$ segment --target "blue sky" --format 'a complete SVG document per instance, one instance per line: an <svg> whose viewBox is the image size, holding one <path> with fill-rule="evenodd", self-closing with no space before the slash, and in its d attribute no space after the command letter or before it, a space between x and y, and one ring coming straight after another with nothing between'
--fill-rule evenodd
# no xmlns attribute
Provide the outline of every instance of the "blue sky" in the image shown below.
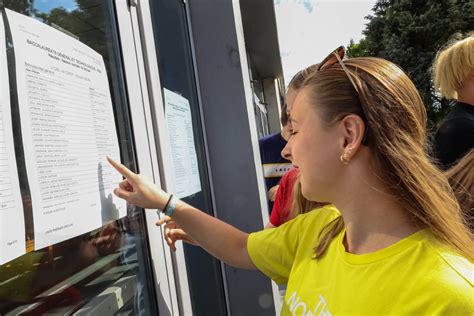
<svg viewBox="0 0 474 316"><path fill-rule="evenodd" d="M34 5L34 7L42 12L49 12L52 8L62 7L69 11L70 11L74 10L77 6L76 1L74 0L35 0Z"/></svg>
<svg viewBox="0 0 474 316"><path fill-rule="evenodd" d="M314 8L314 4L312 4L316 1L310 0L274 0L275 6L277 6L283 3L293 3L298 4L303 6L308 13L312 13L312 12Z"/></svg>
<svg viewBox="0 0 474 316"><path fill-rule="evenodd" d="M362 31L368 21L363 18L369 14L376 0L274 0L281 57L286 85L296 72L312 64L319 62L332 50L341 45L347 46L350 40L359 41L362 37Z"/></svg>

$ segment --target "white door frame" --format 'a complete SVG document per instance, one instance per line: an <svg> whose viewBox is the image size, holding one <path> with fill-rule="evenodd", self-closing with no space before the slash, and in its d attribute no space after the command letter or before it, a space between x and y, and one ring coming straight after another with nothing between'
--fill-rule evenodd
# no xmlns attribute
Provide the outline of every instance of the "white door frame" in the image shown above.
<svg viewBox="0 0 474 316"><path fill-rule="evenodd" d="M169 175L160 171L169 169L171 162L170 144L156 144L156 140L168 138L166 137L159 138L154 133L167 133L162 123L156 131L153 125L153 115L158 115L158 122L165 122L159 81L158 70L149 66L157 63L147 63L151 59L144 60L144 56L150 57L147 46L142 46L142 36L153 37L153 30L150 23L142 24L146 28L141 30L138 17L139 13L145 16L148 5L141 3L137 6L137 1L115 0L118 25L122 50L129 103L138 164L140 173L151 179L158 185L166 189L171 189L167 184L173 182ZM146 220L151 253L151 259L155 278L154 282L160 315L180 315L180 307L178 302L177 287L173 262L173 254L164 241L162 229L154 225L160 216L156 210L146 210ZM149 87L146 76L151 73L155 81L150 81ZM153 108L159 110L152 113L150 104L154 104ZM162 149L160 157L158 157L157 148ZM190 299L188 291L184 296ZM145 47L147 55L141 48ZM177 250L182 254L184 249ZM164 164L160 169L160 162ZM182 282L178 282L182 288Z"/></svg>

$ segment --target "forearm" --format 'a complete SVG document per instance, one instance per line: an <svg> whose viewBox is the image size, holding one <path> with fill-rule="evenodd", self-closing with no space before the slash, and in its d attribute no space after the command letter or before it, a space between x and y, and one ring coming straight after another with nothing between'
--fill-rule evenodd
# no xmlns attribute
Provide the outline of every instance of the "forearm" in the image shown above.
<svg viewBox="0 0 474 316"><path fill-rule="evenodd" d="M252 269L256 269L248 254L247 247L247 242L248 234L243 232L228 224L204 213L183 202L179 201L172 217L177 224L181 228L207 251L212 255L228 264L239 268Z"/></svg>
<svg viewBox="0 0 474 316"><path fill-rule="evenodd" d="M176 224L212 255L233 266L242 268L255 269L247 250L247 234L219 220L204 213L179 200L171 217L176 223ZM119 183L119 187L114 189L115 194L132 204L151 209L167 209L168 204L171 200L169 194L163 191L151 182L134 173L121 164L114 161L109 157L107 157L110 164L126 179Z"/></svg>

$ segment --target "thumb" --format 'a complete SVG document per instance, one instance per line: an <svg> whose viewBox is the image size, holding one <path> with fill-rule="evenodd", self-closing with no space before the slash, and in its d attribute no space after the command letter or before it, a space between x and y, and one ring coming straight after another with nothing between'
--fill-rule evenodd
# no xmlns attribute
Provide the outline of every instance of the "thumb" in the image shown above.
<svg viewBox="0 0 474 316"><path fill-rule="evenodd" d="M160 226L164 224L168 223L172 221L172 218L168 216L164 216L164 217L160 219L156 222L156 226Z"/></svg>
<svg viewBox="0 0 474 316"><path fill-rule="evenodd" d="M121 198L127 201L130 201L131 197L133 193L120 188L115 188L114 190L114 194L120 198Z"/></svg>

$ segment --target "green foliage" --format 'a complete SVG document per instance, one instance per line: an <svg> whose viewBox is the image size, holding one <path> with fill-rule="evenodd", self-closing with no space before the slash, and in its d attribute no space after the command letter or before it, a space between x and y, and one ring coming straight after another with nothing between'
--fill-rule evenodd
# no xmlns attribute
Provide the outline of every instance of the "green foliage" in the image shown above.
<svg viewBox="0 0 474 316"><path fill-rule="evenodd" d="M361 39L359 43L353 43L355 42L351 39L346 52L349 58L368 56L369 54L367 50L368 50L368 41L364 38L362 39Z"/></svg>
<svg viewBox="0 0 474 316"><path fill-rule="evenodd" d="M107 51L106 28L104 24L105 19L104 16L104 5L101 5L99 0L76 0L77 6L78 6L75 10L69 11L61 7L54 8L49 13L37 13L37 18L39 18L49 25L57 25L66 30L76 38L87 45L91 47L104 56L107 56Z"/></svg>
<svg viewBox="0 0 474 316"><path fill-rule="evenodd" d="M464 34L474 29L474 5L472 1L468 0L379 0L372 9L373 13L365 18L369 21L364 32L365 38L358 43L350 42L348 48L349 57L370 56L378 56L389 60L401 66L413 81L420 92L427 108L430 128L435 126L449 110L450 102L439 97L432 84L431 67L437 52L456 33Z"/></svg>
<svg viewBox="0 0 474 316"><path fill-rule="evenodd" d="M40 11L32 0L4 0L5 7L26 15L34 17L46 24L55 27L79 40L96 51L103 56L105 63L108 64L109 52L111 48L106 45L111 41L107 39L112 35L109 28L104 25L104 21L110 21L107 17L111 12L111 1L91 0L71 0L70 3L74 3L78 6L73 10L69 11L60 5L47 12Z"/></svg>
<svg viewBox="0 0 474 316"><path fill-rule="evenodd" d="M28 14L29 13L31 9L30 4L28 0L5 0L3 1L4 7L5 7L20 13Z"/></svg>

